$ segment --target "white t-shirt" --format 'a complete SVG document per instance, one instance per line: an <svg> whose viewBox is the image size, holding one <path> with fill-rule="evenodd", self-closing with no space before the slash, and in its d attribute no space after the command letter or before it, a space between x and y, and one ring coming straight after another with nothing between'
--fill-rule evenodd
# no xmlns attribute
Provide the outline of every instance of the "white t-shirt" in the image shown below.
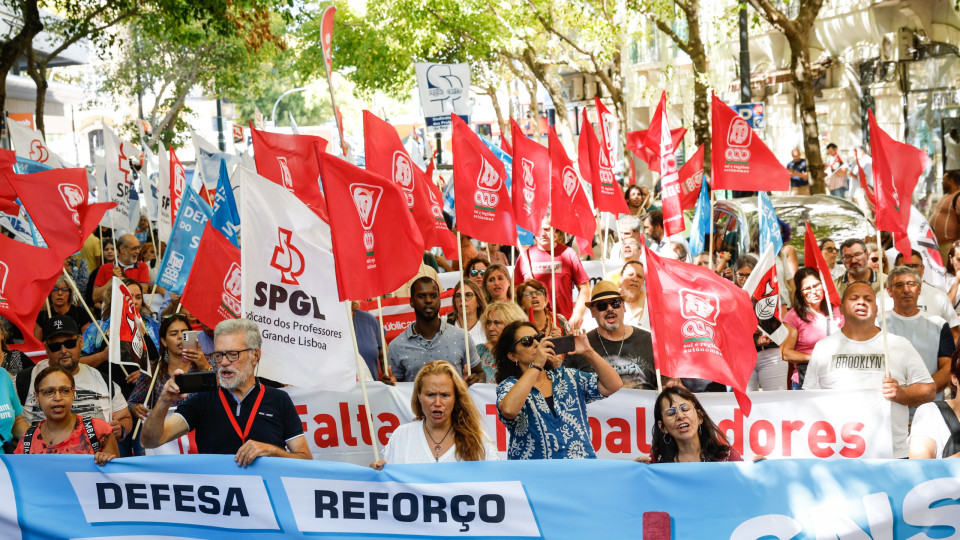
<svg viewBox="0 0 960 540"><path fill-rule="evenodd" d="M478 319L472 328L468 330L468 334L472 340L475 345L482 345L486 343L486 335L484 329L481 327L483 326ZM456 326L462 333L462 326L458 325L460 321L456 321Z"/></svg>
<svg viewBox="0 0 960 540"><path fill-rule="evenodd" d="M808 366L803 389L875 389L880 393L885 375L883 357L883 335L880 331L871 339L864 341L855 341L848 338L841 332L823 338L814 346ZM892 377L901 385L906 386L917 383L933 383L932 379L919 354L906 338L888 333L889 369ZM907 436L908 432L909 407L891 401L891 413L893 457L904 458L908 456Z"/></svg>
<svg viewBox="0 0 960 540"><path fill-rule="evenodd" d="M910 438L917 437L929 438L934 441L936 447L935 456L937 458L946 457L941 455L944 448L951 435L948 427L939 409L935 403L926 403L917 408L912 424Z"/></svg>
<svg viewBox="0 0 960 540"><path fill-rule="evenodd" d="M111 406L107 385L99 371L85 364L80 363L78 373L74 375L76 390L72 410L73 414L79 414L87 418L97 418L105 420L110 419ZM49 360L43 360L32 370L30 384L24 409L24 418L32 425L42 421L45 417L34 395L34 384L36 376L49 365ZM112 408L114 412L126 409L128 405L118 385L114 382L114 391L112 401Z"/></svg>
<svg viewBox="0 0 960 540"><path fill-rule="evenodd" d="M960 326L960 316L958 316L947 295L932 285L924 282L920 294L917 299L917 304L922 313L927 316L938 316L948 323L950 328ZM892 299L888 293L886 293L887 300L883 304L892 307Z"/></svg>
<svg viewBox="0 0 960 540"><path fill-rule="evenodd" d="M435 458L426 438L422 425L423 420L416 420L399 426L391 435L387 445L383 450L383 459L389 464L428 463L439 462L457 462L455 443L439 459ZM497 449L488 438L484 436L485 460L500 460Z"/></svg>
<svg viewBox="0 0 960 540"><path fill-rule="evenodd" d="M939 370L939 356L941 341L941 334L945 323L942 318L935 316L926 316L922 311L911 317L902 316L891 310L886 313L888 328L888 332L906 338L914 346L931 375ZM934 399L942 399L942 392Z"/></svg>

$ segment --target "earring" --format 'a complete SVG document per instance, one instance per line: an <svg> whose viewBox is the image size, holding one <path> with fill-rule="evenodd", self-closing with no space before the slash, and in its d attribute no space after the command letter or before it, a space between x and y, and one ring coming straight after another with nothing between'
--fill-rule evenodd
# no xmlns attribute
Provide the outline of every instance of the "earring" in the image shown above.
<svg viewBox="0 0 960 540"><path fill-rule="evenodd" d="M673 439L666 431L662 432L662 438L665 444L670 445L673 441ZM670 436L670 440L666 439Z"/></svg>
<svg viewBox="0 0 960 540"><path fill-rule="evenodd" d="M702 435L702 423L699 427L698 425L698 434Z"/></svg>

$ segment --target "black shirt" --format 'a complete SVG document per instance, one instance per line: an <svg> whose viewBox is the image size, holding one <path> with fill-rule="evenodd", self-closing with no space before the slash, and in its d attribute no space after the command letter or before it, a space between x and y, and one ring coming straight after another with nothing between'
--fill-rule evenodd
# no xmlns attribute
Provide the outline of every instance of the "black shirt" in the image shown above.
<svg viewBox="0 0 960 540"><path fill-rule="evenodd" d="M182 416L191 430L195 430L198 454L236 454L243 442L235 430L221 402L219 395L223 391L227 403L241 431L245 429L252 409L257 399L261 386L258 382L243 399L240 405L240 414L237 416L237 401L232 392L222 389L217 392L196 392L175 410ZM288 394L281 390L264 386L265 392L247 439L274 445L284 450L287 441L303 434L303 425Z"/></svg>

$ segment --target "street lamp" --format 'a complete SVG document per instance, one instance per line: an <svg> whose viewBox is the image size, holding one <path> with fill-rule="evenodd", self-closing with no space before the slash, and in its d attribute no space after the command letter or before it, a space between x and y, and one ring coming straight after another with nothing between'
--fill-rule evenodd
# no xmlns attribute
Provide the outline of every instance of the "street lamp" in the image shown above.
<svg viewBox="0 0 960 540"><path fill-rule="evenodd" d="M283 98L289 94L306 90L312 87L314 85L309 85L307 86L294 88L286 91L279 96L274 105L271 116L271 120L276 127L276 110L278 105Z"/></svg>

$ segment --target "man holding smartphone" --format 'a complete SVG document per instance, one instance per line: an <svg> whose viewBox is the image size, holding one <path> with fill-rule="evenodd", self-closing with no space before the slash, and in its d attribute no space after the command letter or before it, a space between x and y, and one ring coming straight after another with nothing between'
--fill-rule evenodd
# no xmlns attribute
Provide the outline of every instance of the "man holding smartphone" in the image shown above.
<svg viewBox="0 0 960 540"><path fill-rule="evenodd" d="M262 339L256 322L241 318L221 322L215 329L215 350L209 357L216 369L219 387L214 391L200 391L192 395L167 418L167 413L171 403L182 397L174 376L164 386L157 403L148 416L141 435L141 443L146 448L156 448L195 429L197 449L200 454L234 454L237 465L245 467L261 456L312 459L300 419L289 396L283 391L260 384L253 373L260 359Z"/></svg>

